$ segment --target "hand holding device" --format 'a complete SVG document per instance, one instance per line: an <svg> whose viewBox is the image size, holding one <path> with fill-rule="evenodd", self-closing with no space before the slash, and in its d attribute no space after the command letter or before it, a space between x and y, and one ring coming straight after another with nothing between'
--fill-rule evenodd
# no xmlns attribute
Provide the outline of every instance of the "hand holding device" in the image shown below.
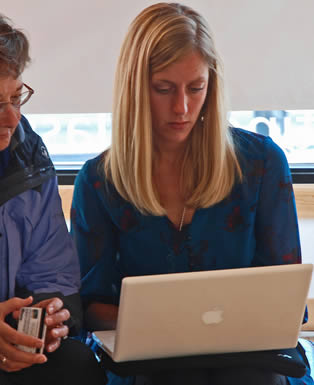
<svg viewBox="0 0 314 385"><path fill-rule="evenodd" d="M16 330L6 323L5 320L6 316L11 313L17 318L20 309L23 307L29 306L33 300L32 296L25 299L17 298L12 298L6 301L0 303L0 370L8 372L14 372L33 365L46 362L47 360L46 356L42 354L36 354L22 351L15 345L21 345L39 349L43 346L43 342L39 339L32 336L27 335Z"/></svg>
<svg viewBox="0 0 314 385"><path fill-rule="evenodd" d="M45 323L47 326L46 338L45 343L45 348L49 353L54 351L60 346L61 340L67 338L69 332L69 328L62 323L70 318L70 313L67 309L63 308L63 301L59 298L55 297L40 302L34 306L46 309Z"/></svg>
<svg viewBox="0 0 314 385"><path fill-rule="evenodd" d="M45 323L45 315L46 311L44 308L30 307L22 307L20 311L18 326L17 330L22 333L38 338L43 341L43 345L40 348L24 346L25 345L18 345L19 349L26 352L37 353L43 353L45 339L47 327Z"/></svg>

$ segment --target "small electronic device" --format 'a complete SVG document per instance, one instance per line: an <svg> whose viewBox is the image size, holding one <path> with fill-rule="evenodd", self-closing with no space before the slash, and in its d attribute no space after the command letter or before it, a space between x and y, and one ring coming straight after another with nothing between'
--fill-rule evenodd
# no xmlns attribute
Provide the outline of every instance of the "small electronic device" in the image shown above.
<svg viewBox="0 0 314 385"><path fill-rule="evenodd" d="M33 336L40 339L44 341L46 334L46 325L44 321L46 312L45 309L34 307L23 307L20 311L18 326L17 331ZM41 348L22 346L24 345L16 345L19 349L26 352L37 353L43 353L44 346Z"/></svg>

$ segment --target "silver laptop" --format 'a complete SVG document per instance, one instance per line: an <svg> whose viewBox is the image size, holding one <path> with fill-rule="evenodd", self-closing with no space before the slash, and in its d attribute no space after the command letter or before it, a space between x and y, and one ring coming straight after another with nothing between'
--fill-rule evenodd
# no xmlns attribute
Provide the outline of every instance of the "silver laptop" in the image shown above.
<svg viewBox="0 0 314 385"><path fill-rule="evenodd" d="M117 362L126 361L217 353L252 351L296 347L302 321L313 269L312 263L287 265L169 274L123 278L116 331L95 331L94 337L99 345Z"/></svg>

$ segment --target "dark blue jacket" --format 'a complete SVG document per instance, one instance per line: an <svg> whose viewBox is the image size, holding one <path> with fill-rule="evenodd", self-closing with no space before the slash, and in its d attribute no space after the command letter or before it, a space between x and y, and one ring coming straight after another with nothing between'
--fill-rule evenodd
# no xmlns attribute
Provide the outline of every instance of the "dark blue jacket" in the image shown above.
<svg viewBox="0 0 314 385"><path fill-rule="evenodd" d="M80 273L77 255L65 222L58 190L56 173L45 146L41 139L31 128L26 118L22 117L10 144L9 162L0 179L0 301L4 301L14 296L25 297L33 294L35 303L40 300L57 296L61 298L72 315L69 327L75 326L76 331L80 328L81 313L80 302L78 293L80 284Z"/></svg>

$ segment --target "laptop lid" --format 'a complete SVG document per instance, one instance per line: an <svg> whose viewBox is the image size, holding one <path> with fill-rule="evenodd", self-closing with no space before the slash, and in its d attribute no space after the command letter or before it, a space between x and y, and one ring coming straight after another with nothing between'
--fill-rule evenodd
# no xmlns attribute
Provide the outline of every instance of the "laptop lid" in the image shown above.
<svg viewBox="0 0 314 385"><path fill-rule="evenodd" d="M113 358L116 362L125 361L213 353L220 353L289 348L296 346L302 321L313 268L312 263L274 266L156 275L123 278Z"/></svg>

